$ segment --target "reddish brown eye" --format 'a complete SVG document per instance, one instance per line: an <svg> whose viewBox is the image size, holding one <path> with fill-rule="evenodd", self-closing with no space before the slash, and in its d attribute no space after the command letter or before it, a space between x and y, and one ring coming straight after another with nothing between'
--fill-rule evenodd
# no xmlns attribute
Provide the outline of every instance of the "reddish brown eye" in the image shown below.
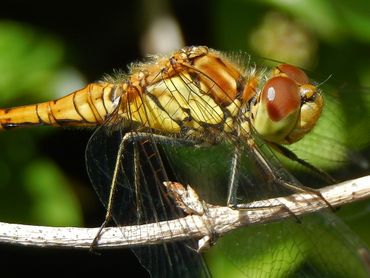
<svg viewBox="0 0 370 278"><path fill-rule="evenodd" d="M290 78L297 82L299 84L308 84L309 82L309 80L305 72L298 68L294 66L287 64L281 64L283 65L279 65L278 68L280 71L280 72L284 73Z"/></svg>
<svg viewBox="0 0 370 278"><path fill-rule="evenodd" d="M279 76L270 79L265 85L262 92L261 98L266 107L270 119L274 121L278 121L285 118L295 111L300 108L300 98L299 89L297 85L294 81L289 78Z"/></svg>

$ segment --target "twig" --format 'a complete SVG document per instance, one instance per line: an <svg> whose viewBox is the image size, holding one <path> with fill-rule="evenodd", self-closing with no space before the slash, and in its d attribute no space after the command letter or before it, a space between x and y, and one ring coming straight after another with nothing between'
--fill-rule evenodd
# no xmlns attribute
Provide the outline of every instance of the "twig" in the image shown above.
<svg viewBox="0 0 370 278"><path fill-rule="evenodd" d="M232 209L228 207L214 206L201 201L193 190L189 186L185 189L180 183L167 183L165 184L172 193L178 204L189 215L184 218L150 224L121 227L109 227L104 229L98 244L99 248L106 248L129 247L142 245L155 244L183 239L191 237L205 241L210 238L210 230L218 236L242 226L247 226L269 222L287 218L293 215L298 216L327 208L326 204L316 195L304 193L293 194L289 196L248 203L248 209ZM75 248L89 248L99 228L52 227L12 224L0 222L0 243L46 247ZM333 207L340 206L370 197L370 175L357 179L351 180L323 188L319 190L322 195Z"/></svg>

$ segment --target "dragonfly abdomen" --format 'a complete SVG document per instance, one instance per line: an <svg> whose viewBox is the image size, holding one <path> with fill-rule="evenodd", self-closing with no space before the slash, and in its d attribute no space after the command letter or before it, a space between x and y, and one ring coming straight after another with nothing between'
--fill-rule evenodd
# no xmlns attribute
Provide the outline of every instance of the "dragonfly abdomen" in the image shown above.
<svg viewBox="0 0 370 278"><path fill-rule="evenodd" d="M32 105L23 106L5 109L0 109L0 129L6 129L20 127L43 125L58 126L94 126L103 123L107 116L114 111L116 104L115 99L117 99L115 93L116 86L112 84L103 83L91 83L84 88L59 99Z"/></svg>

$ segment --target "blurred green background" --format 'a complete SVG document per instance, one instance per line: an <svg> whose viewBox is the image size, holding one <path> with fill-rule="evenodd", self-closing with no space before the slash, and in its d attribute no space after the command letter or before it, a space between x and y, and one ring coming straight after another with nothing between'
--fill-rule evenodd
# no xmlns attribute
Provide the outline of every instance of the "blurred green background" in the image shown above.
<svg viewBox="0 0 370 278"><path fill-rule="evenodd" d="M346 1L322 1L318 0L284 1L273 0L255 1L240 0L188 1L143 0L117 3L104 2L100 5L88 4L79 6L65 3L51 4L16 1L2 1L0 13L0 107L7 107L49 100L62 96L100 78L103 74L112 73L114 69L126 69L129 63L139 60L148 53L167 52L185 45L204 45L224 51L246 51L256 56L295 64L309 70L319 83L330 77L329 83L338 88L346 88L346 99L359 99L356 91L351 91L347 88L363 88L361 109L368 109L364 115L369 115L370 57L370 4L366 0ZM44 127L0 133L0 220L6 222L61 226L99 226L104 217L104 212L88 180L84 166L84 149L92 130L57 129ZM73 265L75 258L82 258L92 271L94 267L109 268L118 267L123 258L145 274L130 253L123 251L114 251L100 260L82 252L77 254L54 252L51 256L39 250L18 249L9 251L7 247L0 246L0 258L7 264L15 263L19 257L32 260L32 252L38 253L47 262L54 261L56 267L58 258L70 258L67 262ZM370 210L369 201L342 208L339 214L369 245L369 220ZM353 167L355 175L364 175L370 172L366 160L369 156L368 142L366 138L357 149L365 158L362 167ZM368 138L368 125L361 125L356 136Z"/></svg>

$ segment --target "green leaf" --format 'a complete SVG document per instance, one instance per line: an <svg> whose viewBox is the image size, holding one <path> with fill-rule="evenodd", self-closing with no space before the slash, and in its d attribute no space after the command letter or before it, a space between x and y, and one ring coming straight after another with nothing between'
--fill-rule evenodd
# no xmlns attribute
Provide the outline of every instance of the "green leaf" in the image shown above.
<svg viewBox="0 0 370 278"><path fill-rule="evenodd" d="M48 89L53 76L58 67L60 67L63 55L63 49L59 41L29 26L14 22L2 21L0 25L0 102L10 101L9 100L32 95L49 94L48 97L51 97Z"/></svg>
<svg viewBox="0 0 370 278"><path fill-rule="evenodd" d="M51 161L44 159L38 159L29 164L25 170L23 180L25 190L33 201L28 213L32 222L44 225L57 226L77 226L82 224L82 216L81 209L74 193L69 186L67 181L59 170Z"/></svg>

